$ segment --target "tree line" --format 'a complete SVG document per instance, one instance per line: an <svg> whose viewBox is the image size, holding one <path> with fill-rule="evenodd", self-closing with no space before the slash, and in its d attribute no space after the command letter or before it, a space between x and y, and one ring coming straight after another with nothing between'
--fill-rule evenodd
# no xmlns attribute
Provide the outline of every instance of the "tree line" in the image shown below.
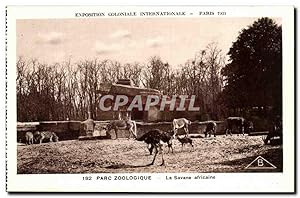
<svg viewBox="0 0 300 198"><path fill-rule="evenodd" d="M212 112L216 111L216 95L221 91L222 81L220 74L221 69L224 65L224 56L215 43L211 43L203 50L196 54L194 58L187 60L185 64L177 67L172 66L166 61L157 56L152 56L146 64L137 62L122 64L118 61L94 59L71 63L71 61L50 65L42 63L37 60L27 60L20 56L17 62L17 109L18 121L59 120L81 120L86 119L88 110L90 109L93 117L96 118L101 86L110 85L120 79L124 78L131 79L134 86L157 89L161 91L163 95L196 95L198 100L201 101L201 111L205 112L208 111Z"/></svg>

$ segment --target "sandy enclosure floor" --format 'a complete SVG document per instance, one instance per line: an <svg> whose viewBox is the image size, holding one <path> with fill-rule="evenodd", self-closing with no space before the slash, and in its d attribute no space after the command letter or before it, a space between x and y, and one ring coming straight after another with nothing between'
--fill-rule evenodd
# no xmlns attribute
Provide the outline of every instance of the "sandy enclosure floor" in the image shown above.
<svg viewBox="0 0 300 198"><path fill-rule="evenodd" d="M186 172L190 173L213 172L243 172L245 167L257 157L260 155L279 168L274 171L282 171L282 146L274 146L264 145L261 136L218 136L215 138L193 138L194 149L187 144L182 151L181 145L176 139L173 142L174 153L167 153L168 149L165 143L163 148L164 152L165 166L158 166L161 162L161 155L158 155L154 165L152 166L144 166L151 162L153 158L149 153L146 144L132 139L104 140L98 140L80 141L76 140L53 143L45 143L40 145L18 146L17 151L18 174L57 173L126 173L130 172L143 173L147 173Z"/></svg>

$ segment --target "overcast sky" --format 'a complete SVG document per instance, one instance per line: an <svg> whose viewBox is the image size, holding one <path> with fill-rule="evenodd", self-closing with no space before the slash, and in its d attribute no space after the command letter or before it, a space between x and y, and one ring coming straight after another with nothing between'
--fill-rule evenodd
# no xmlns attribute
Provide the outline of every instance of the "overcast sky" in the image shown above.
<svg viewBox="0 0 300 198"><path fill-rule="evenodd" d="M22 56L25 58L36 58L42 62L51 64L55 62L67 61L70 57L72 62L94 58L115 60L124 63L136 61L146 63L151 56L157 55L161 57L163 61L169 62L170 65L176 65L183 64L189 59L194 57L196 53L212 42L217 42L223 53L226 54L241 30L254 22L258 18L160 18L126 19L115 18L111 19L67 19L17 20L17 56ZM275 20L280 23L279 19Z"/></svg>

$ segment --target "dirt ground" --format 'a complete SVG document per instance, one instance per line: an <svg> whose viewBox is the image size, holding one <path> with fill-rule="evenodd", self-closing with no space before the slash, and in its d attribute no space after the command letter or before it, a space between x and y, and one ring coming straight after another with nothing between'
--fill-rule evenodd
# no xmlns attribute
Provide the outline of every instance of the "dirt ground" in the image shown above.
<svg viewBox="0 0 300 198"><path fill-rule="evenodd" d="M254 160L259 155L263 157L273 164L278 168L272 171L282 171L282 146L276 146L264 145L261 136L222 136L214 138L193 138L194 149L189 145L185 145L182 151L181 145L176 139L173 142L174 153L167 153L168 149L165 144L163 148L163 155L165 162L165 166L160 166L161 160L161 155L157 155L155 164L151 166L145 166L153 160L153 155L150 155L146 144L132 139L104 140L93 140L81 141L75 140L52 143L47 143L25 146L19 145L17 149L18 174L25 174L52 173L124 173L132 172L139 173L153 173L182 172L191 173L214 172L244 172L246 166Z"/></svg>

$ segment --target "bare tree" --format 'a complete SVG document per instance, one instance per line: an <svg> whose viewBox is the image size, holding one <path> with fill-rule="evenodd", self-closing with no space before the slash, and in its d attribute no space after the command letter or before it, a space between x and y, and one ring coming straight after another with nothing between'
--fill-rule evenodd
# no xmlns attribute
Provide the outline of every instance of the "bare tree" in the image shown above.
<svg viewBox="0 0 300 198"><path fill-rule="evenodd" d="M206 56L205 56L207 67L208 65L207 86L208 100L207 100L210 106L211 113L215 120L216 118L217 120L218 114L220 114L220 109L217 103L217 96L221 93L222 85L221 69L225 66L225 57L222 53L222 51L218 48L217 43L210 43L206 48Z"/></svg>
<svg viewBox="0 0 300 198"><path fill-rule="evenodd" d="M128 79L130 79L133 83L133 85L138 87L141 86L141 82L142 78L141 76L142 72L142 66L138 63L136 62L132 64L128 63L124 64L122 68L123 70L123 78Z"/></svg>
<svg viewBox="0 0 300 198"><path fill-rule="evenodd" d="M147 64L145 69L143 73L143 85L146 87L155 89L162 90L165 92L168 92L169 88L170 70L170 66L168 63L164 63L161 59L160 57L156 56L152 57L151 56L149 63Z"/></svg>

